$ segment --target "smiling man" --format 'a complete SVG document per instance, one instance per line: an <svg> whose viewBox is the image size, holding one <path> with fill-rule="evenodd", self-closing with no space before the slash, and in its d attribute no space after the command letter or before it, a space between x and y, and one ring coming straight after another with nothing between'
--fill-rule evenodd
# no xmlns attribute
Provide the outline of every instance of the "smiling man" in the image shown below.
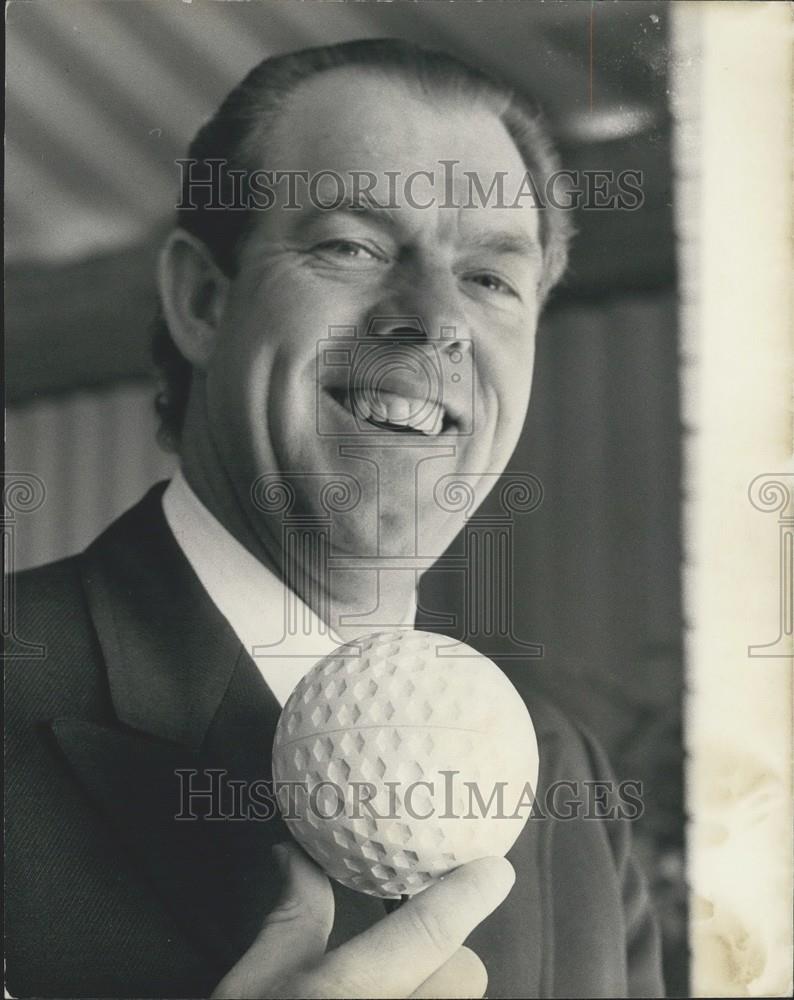
<svg viewBox="0 0 794 1000"><path fill-rule="evenodd" d="M301 493L296 506L307 513L317 506L316 491L295 475L302 470L350 475L372 500L335 519L335 546L354 555L377 552L383 557L414 554L419 530L421 551L441 555L463 523L435 501L432 488L411 494L420 454L432 461L428 472L435 480L454 472L499 473L507 463L520 434L528 402L537 318L563 246L556 245L546 233L546 271L539 212L519 197L529 169L498 112L506 98L473 76L463 76L452 62L435 64L436 80L413 75L409 63L376 61L377 48L357 46L368 65L334 66L305 80L279 99L279 113L265 131L261 126L247 135L248 164L242 157L226 170L251 171L264 163L274 177L297 177L291 198L285 183L276 188L281 197L266 211L252 212L245 237L237 245L232 272L218 261L217 209L193 207L210 196L188 172L180 228L171 236L160 269L167 328L194 376L180 448L186 480L210 510L251 553L282 575L281 518L252 507L251 486L264 473L284 472ZM318 348L332 326L345 325L367 337L369 383L350 386L350 373L342 365L318 371ZM334 621L370 610L375 571L338 574L329 597ZM403 622L417 583L413 573L391 573L378 605L383 621ZM401 362L430 351L440 374L435 399ZM226 141L221 148L211 124L190 150L199 165L229 155ZM413 428L434 444L419 451L395 435ZM485 192L496 192L488 205L470 198L465 178L473 176ZM369 191L356 194L356 174L366 171ZM344 452L366 442L368 461ZM556 244L562 244L564 219L554 219ZM462 101L456 87L468 86L472 101ZM383 435L361 434L361 420Z"/></svg>
<svg viewBox="0 0 794 1000"><path fill-rule="evenodd" d="M269 776L273 733L281 705L305 670L339 641L385 625L412 625L418 577L443 553L504 468L517 442L529 400L538 314L565 261L566 219L526 196L528 175L536 191L556 166L541 127L508 91L447 56L392 41L364 41L295 53L263 62L238 86L192 144L177 222L159 261L162 319L155 348L165 379L158 403L165 434L180 452L180 471L166 487L158 486L80 556L21 576L17 586L19 632L47 645L43 662L12 661L8 684L8 983L15 996L483 996L555 996L661 995L657 938L642 880L632 862L627 822L604 815L548 815L528 824L507 860L483 859L462 867L389 915L380 901L334 886L291 844L282 821L248 822L201 782L221 773L244 785ZM542 757L539 793L567 782L573 790L610 774L598 745L527 690ZM287 527L331 522L323 557L312 547L296 550ZM439 504L435 486L458 477L471 486L470 504ZM176 819L187 781L190 802L207 797L199 819ZM223 162L222 207L200 168ZM262 209L262 172L275 183Z"/></svg>

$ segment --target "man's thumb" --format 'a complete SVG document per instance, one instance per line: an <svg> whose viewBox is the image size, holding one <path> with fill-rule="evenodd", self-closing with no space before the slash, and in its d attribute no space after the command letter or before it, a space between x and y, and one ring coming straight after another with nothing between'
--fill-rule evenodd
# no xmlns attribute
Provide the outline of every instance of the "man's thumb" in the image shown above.
<svg viewBox="0 0 794 1000"><path fill-rule="evenodd" d="M275 907L267 916L260 932L249 949L218 986L212 997L246 997L261 996L263 991L297 971L311 965L323 956L332 927L334 915L334 900L330 882L317 865L293 843L280 843L273 848L273 856L285 880L281 895Z"/></svg>

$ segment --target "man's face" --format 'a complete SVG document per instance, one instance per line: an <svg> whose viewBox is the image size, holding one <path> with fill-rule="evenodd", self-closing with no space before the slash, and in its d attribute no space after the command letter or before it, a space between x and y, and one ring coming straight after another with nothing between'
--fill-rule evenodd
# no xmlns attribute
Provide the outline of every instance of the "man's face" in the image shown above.
<svg viewBox="0 0 794 1000"><path fill-rule="evenodd" d="M471 208L444 207L443 160L456 160L456 177L472 171L487 193L497 172L505 174L505 205L510 205L524 178L526 166L496 115L433 95L423 97L403 83L347 68L316 77L297 88L262 153L267 170L333 171L347 181L356 170L376 175L375 200L399 206L379 211L370 204L327 211L310 204L305 185L298 185L298 208L275 207L259 213L241 253L206 382L209 429L237 497L250 508L251 483L264 473L282 475L296 490L298 511L321 514L320 487L335 475L353 477L362 490L354 511L335 517L334 548L353 554L441 554L461 527L464 511L444 500L445 475L465 473L479 503L505 466L517 442L528 403L533 365L540 256L537 213L524 198L517 209L475 202ZM355 358L324 343L341 326L361 342ZM317 189L325 203L335 200L337 185L330 181ZM434 177L419 176L406 198L405 178L414 171L429 171ZM466 204L469 190L465 182L447 201Z"/></svg>

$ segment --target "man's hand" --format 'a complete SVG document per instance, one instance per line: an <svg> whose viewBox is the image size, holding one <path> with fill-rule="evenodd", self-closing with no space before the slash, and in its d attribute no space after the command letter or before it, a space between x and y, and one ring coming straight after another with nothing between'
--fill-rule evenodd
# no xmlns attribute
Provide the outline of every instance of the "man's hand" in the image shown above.
<svg viewBox="0 0 794 1000"><path fill-rule="evenodd" d="M334 904L330 881L312 861L295 846L279 845L274 852L288 877L278 906L269 914L257 939L216 988L213 998L397 998L481 998L488 982L485 967L475 953L461 945L473 929L505 899L516 877L510 864L504 858L486 858L463 865L336 950L326 953L327 940L333 924Z"/></svg>

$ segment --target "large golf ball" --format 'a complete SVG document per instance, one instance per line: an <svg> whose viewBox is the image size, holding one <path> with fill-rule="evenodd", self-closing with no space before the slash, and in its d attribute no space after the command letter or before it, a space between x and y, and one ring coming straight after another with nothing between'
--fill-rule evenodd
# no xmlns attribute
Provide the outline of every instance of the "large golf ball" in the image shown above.
<svg viewBox="0 0 794 1000"><path fill-rule="evenodd" d="M453 868L478 857L507 854L528 819L538 774L538 754L533 725L523 700L496 664L472 648L436 634L407 629L370 634L342 646L316 664L297 685L282 710L274 740L273 777L285 821L297 841L331 877L356 890L386 898L413 895Z"/></svg>

